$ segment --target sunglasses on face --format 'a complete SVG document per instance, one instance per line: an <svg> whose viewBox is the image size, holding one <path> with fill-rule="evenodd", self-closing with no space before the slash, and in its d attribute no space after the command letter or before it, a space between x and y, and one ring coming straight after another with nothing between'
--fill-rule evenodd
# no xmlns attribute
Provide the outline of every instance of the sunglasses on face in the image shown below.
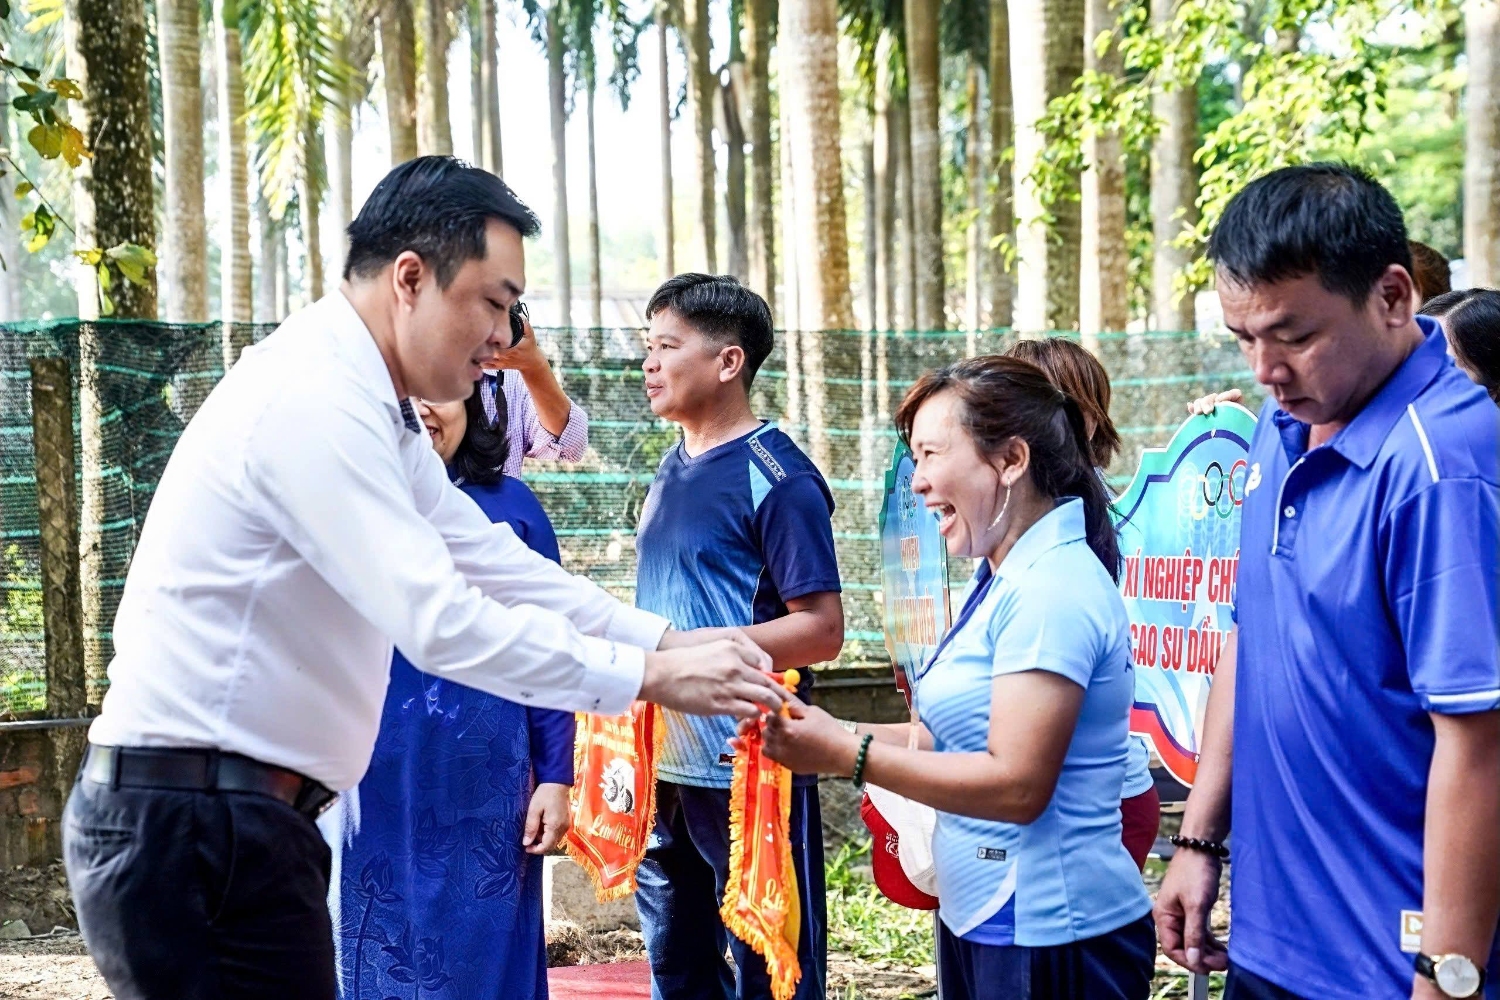
<svg viewBox="0 0 1500 1000"><path fill-rule="evenodd" d="M509 348L514 348L521 342L525 334L525 324L529 322L529 312L524 302L518 301L510 307L509 316L512 338Z"/></svg>

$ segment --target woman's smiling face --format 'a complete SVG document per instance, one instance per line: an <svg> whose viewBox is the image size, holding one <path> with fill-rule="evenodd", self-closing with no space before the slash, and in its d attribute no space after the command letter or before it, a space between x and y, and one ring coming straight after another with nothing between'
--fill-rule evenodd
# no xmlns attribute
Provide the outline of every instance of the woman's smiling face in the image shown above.
<svg viewBox="0 0 1500 1000"><path fill-rule="evenodd" d="M988 555L995 543L993 524L1005 492L998 473L978 449L964 426L961 401L952 391L941 391L923 403L913 418L910 443L916 465L911 487L940 518L939 528L951 557L976 558Z"/></svg>
<svg viewBox="0 0 1500 1000"><path fill-rule="evenodd" d="M419 399L417 406L418 416L428 430L433 446L446 465L451 461L463 438L467 428L466 401L435 403Z"/></svg>

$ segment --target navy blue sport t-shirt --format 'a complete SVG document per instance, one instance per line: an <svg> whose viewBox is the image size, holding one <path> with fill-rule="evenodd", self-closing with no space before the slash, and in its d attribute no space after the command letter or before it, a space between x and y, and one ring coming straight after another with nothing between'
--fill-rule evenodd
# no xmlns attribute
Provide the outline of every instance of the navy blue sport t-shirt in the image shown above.
<svg viewBox="0 0 1500 1000"><path fill-rule="evenodd" d="M786 602L806 595L841 590L831 525L834 502L819 470L787 435L768 422L753 432L692 458L679 443L666 454L647 496L637 534L637 606L668 618L679 629L756 625L787 615ZM659 777L679 784L729 789L733 763L728 742L737 724L731 716L700 718L665 710L666 732L658 767Z"/></svg>

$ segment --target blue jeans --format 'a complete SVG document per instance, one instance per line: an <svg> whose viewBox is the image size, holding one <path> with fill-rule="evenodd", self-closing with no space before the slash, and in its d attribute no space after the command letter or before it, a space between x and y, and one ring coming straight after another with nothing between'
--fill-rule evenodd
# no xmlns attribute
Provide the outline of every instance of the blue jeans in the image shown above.
<svg viewBox="0 0 1500 1000"><path fill-rule="evenodd" d="M770 986L763 959L747 945L726 931L718 913L728 879L729 849L729 790L686 786L658 781L656 824L638 874L637 902L646 949L652 966L652 1000L770 1000ZM797 952L802 975L794 1000L821 1000L825 997L827 929L821 820L817 787L793 787L789 829L801 909L801 933ZM728 946L738 977L723 958Z"/></svg>
<svg viewBox="0 0 1500 1000"><path fill-rule="evenodd" d="M958 938L939 922L939 975L943 1000L1146 1000L1150 995L1156 948L1154 925L1149 915L1109 933L1064 945L1040 947L981 945Z"/></svg>

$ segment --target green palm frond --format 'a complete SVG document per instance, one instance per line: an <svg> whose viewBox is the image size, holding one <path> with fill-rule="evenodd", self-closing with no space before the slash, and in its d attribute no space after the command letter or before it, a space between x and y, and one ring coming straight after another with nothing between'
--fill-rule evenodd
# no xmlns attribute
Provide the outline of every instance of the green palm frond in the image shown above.
<svg viewBox="0 0 1500 1000"><path fill-rule="evenodd" d="M896 90L905 90L904 55L904 20L905 0L839 0L839 10L844 32L855 43L856 59L856 72L866 96L874 94L880 41L885 33L889 32L893 43L890 47L892 66L895 71Z"/></svg>
<svg viewBox="0 0 1500 1000"><path fill-rule="evenodd" d="M609 80L609 86L615 93L622 109L628 111L631 87L640 75L639 40L650 20L650 13L640 21L630 19L624 0L605 0L604 14L609 27L614 64Z"/></svg>
<svg viewBox="0 0 1500 1000"><path fill-rule="evenodd" d="M258 148L257 169L274 217L283 217L300 181L307 179L315 191L322 185L322 158L317 153L317 135L325 114L340 90L349 86L353 71L338 57L336 45L341 33L339 0L245 0L240 9L242 31L246 39L244 62L247 104L247 129Z"/></svg>

